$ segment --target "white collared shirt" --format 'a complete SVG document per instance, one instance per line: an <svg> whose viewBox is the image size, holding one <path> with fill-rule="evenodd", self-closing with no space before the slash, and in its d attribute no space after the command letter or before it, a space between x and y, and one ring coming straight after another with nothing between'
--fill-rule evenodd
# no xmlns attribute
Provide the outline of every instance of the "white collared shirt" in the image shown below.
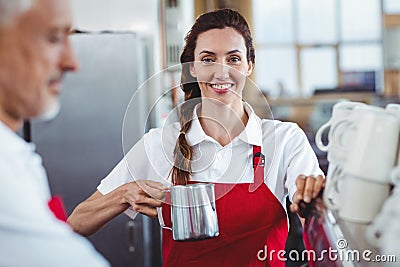
<svg viewBox="0 0 400 267"><path fill-rule="evenodd" d="M260 119L248 104L244 103L245 110L249 117L248 122L243 132L224 147L204 132L195 111L191 127L186 134L187 141L194 148L194 158L192 164L193 175L190 181L224 183L252 183L254 174L252 162L253 156L253 145L262 146L262 152L265 156L265 183L286 210L285 199L288 194L291 200L296 190L295 181L299 174L314 175L324 174L319 167L317 159L304 133L295 123L283 122L272 120ZM97 188L102 194L106 194L123 184L137 180L145 179L157 181L165 184L170 182L170 174L173 164L173 152L180 129L179 122L159 128L152 129L137 142L123 159L100 184ZM129 209L125 213L133 217L136 213Z"/></svg>
<svg viewBox="0 0 400 267"><path fill-rule="evenodd" d="M34 267L75 266L109 266L107 262L96 252L91 244L84 238L74 233L68 225L56 219L47 204L51 196L45 171L42 165L42 159L35 151L35 146L26 142L0 121L0 186L1 190L0 197L0 266L30 266Z"/></svg>

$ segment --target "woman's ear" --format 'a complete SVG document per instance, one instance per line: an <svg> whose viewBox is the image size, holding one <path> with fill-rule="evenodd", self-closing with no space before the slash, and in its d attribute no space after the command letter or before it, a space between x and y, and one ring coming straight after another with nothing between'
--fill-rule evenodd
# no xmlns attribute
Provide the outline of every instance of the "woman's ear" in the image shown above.
<svg viewBox="0 0 400 267"><path fill-rule="evenodd" d="M194 77L196 78L197 77L194 67L194 63L190 63L190 74Z"/></svg>
<svg viewBox="0 0 400 267"><path fill-rule="evenodd" d="M252 61L248 61L248 69L246 75L246 76L250 76L252 74L253 68L253 62Z"/></svg>

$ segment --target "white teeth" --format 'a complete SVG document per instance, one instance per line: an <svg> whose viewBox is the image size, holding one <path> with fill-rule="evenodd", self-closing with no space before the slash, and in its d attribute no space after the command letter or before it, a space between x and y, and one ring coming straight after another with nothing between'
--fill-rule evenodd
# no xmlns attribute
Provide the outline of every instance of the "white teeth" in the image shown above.
<svg viewBox="0 0 400 267"><path fill-rule="evenodd" d="M231 87L231 84L211 84L211 86L212 88L222 90L227 89Z"/></svg>

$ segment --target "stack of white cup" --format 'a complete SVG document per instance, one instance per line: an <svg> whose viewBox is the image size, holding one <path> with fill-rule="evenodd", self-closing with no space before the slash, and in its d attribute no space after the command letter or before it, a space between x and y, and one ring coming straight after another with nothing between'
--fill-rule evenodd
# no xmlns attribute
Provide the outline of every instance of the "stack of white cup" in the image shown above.
<svg viewBox="0 0 400 267"><path fill-rule="evenodd" d="M345 220L358 223L370 223L378 213L390 192L390 173L397 158L400 127L400 120L393 114L382 108L352 102L348 102L348 112L340 116L340 120L335 117L335 110L341 110L347 106L343 103L339 103L334 106L332 122L329 132L328 157L332 171L328 171L328 181L324 194L324 200L328 208L337 210L340 217ZM332 192L337 193L332 200ZM319 136L317 132L316 140L317 144ZM335 164L332 169L331 163Z"/></svg>
<svg viewBox="0 0 400 267"><path fill-rule="evenodd" d="M347 158L348 151L347 151L352 141L352 132L347 131L345 122L351 115L354 108L365 106L364 103L345 101L335 104L332 111L332 115L329 121L322 125L316 133L315 141L318 148L322 151L327 152L327 158L329 163L327 175L326 187L330 189L325 191L324 196L324 200L329 208L335 209L340 185L343 168ZM322 135L328 131L328 143L325 145L322 140Z"/></svg>

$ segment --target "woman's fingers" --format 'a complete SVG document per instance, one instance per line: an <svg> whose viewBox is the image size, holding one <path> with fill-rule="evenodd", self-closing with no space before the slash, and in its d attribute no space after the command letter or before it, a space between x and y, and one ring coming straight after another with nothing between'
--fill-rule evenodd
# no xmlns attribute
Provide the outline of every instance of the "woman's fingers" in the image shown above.
<svg viewBox="0 0 400 267"><path fill-rule="evenodd" d="M313 176L307 176L306 179L304 189L303 198L304 202L309 203L310 203L312 198L313 198L314 187L315 181L316 183L316 178Z"/></svg>
<svg viewBox="0 0 400 267"><path fill-rule="evenodd" d="M145 192L143 193L145 193L152 198L162 201L165 197L165 192L167 188L160 183L148 180L137 181L138 186Z"/></svg>
<svg viewBox="0 0 400 267"><path fill-rule="evenodd" d="M321 191L325 184L325 180L323 176L322 175L318 175L314 184L313 193L313 194L312 198L316 198L318 195L320 191Z"/></svg>
<svg viewBox="0 0 400 267"><path fill-rule="evenodd" d="M157 217L157 212L156 208L142 204L136 204L133 208L134 210L142 214L152 217Z"/></svg>
<svg viewBox="0 0 400 267"><path fill-rule="evenodd" d="M300 174L296 180L296 187L297 189L293 197L293 202L290 206L290 210L293 212L298 212L299 208L298 204L302 199L303 201L303 193L306 181L306 176Z"/></svg>
<svg viewBox="0 0 400 267"><path fill-rule="evenodd" d="M129 203L135 211L142 213L149 216L154 217L157 215L156 207L160 207L162 204L165 197L165 193L166 187L160 183L152 181L146 180L142 180L125 184L124 193L124 197L125 201Z"/></svg>
<svg viewBox="0 0 400 267"><path fill-rule="evenodd" d="M304 201L306 203L310 203L312 199L317 197L319 193L325 185L325 180L323 176L319 174L317 177L310 175L311 176L299 175L296 181L296 185L297 189L293 197L293 202L290 207L291 212L299 212L300 209L299 206L300 201Z"/></svg>
<svg viewBox="0 0 400 267"><path fill-rule="evenodd" d="M303 200L303 194L305 186L306 180L306 176L300 174L296 180L296 184L297 190L294 197L294 202L300 202L298 201Z"/></svg>

